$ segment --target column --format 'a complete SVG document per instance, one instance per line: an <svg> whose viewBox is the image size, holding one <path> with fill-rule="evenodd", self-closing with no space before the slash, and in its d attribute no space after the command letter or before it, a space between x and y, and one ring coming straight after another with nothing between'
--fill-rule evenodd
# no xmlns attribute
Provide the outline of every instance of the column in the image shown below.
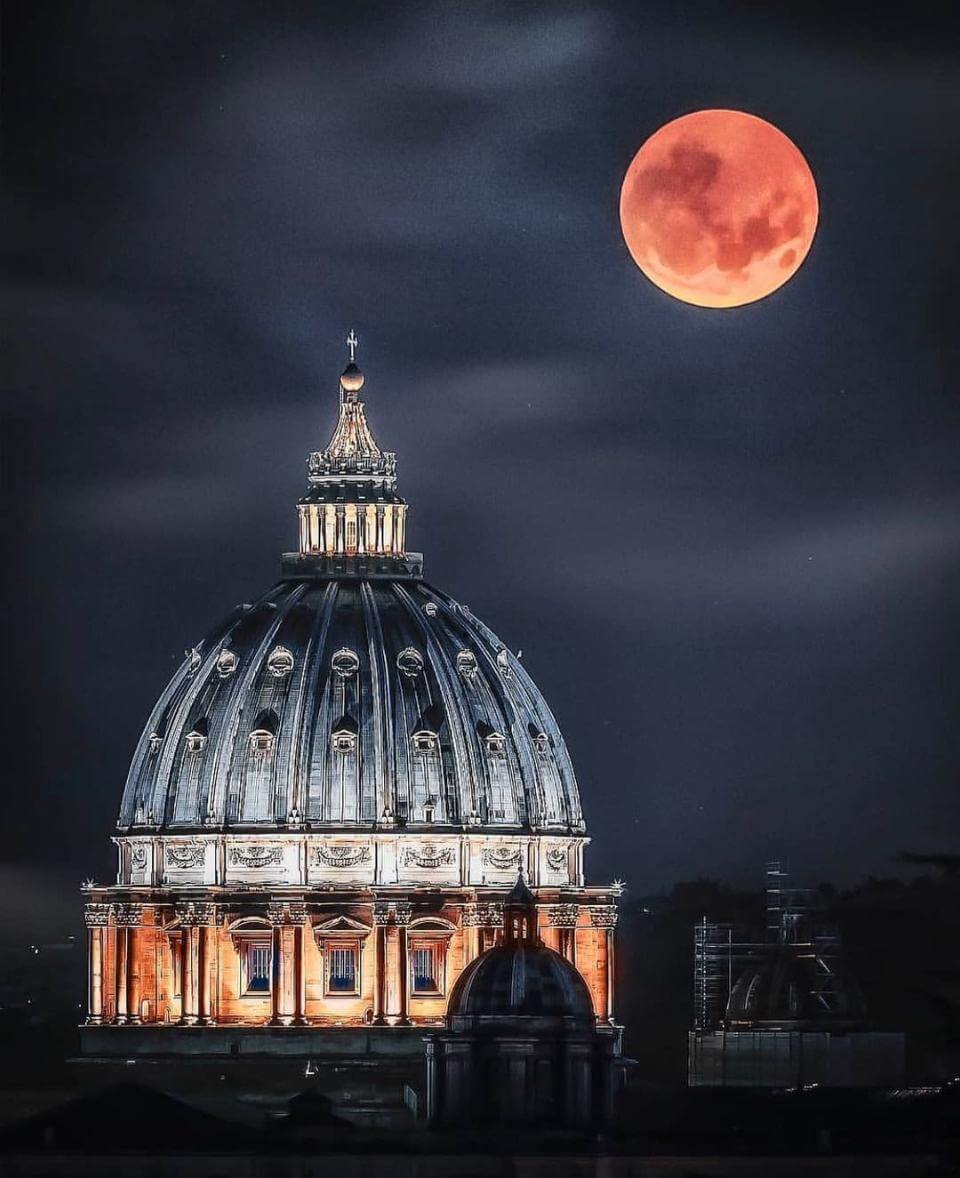
<svg viewBox="0 0 960 1178"><path fill-rule="evenodd" d="M386 902L375 901L373 907L373 917L375 937L375 966L373 1000L373 1025L386 1026L387 984L386 958L387 954L387 926L389 919L389 906Z"/></svg>
<svg viewBox="0 0 960 1178"><path fill-rule="evenodd" d="M465 964L495 945L503 926L503 905L496 902L479 902L465 905L463 912L461 923L465 931L467 950L465 954Z"/></svg>
<svg viewBox="0 0 960 1178"><path fill-rule="evenodd" d="M393 958L395 963L396 1008L393 1026L410 1026L408 1010L408 979L409 967L407 949L407 926L412 914L412 904L405 901L397 901L391 906L390 921L387 927L388 935L388 943L392 941L394 948Z"/></svg>
<svg viewBox="0 0 960 1178"><path fill-rule="evenodd" d="M343 505L337 504L335 511L336 529L335 552L341 554L345 552L346 546L346 542L345 513Z"/></svg>
<svg viewBox="0 0 960 1178"><path fill-rule="evenodd" d="M200 927L212 919L213 905L200 902L187 902L176 907L177 915L180 921L181 943L180 953L181 1025L194 1026L199 1022L200 964Z"/></svg>
<svg viewBox="0 0 960 1178"><path fill-rule="evenodd" d="M198 1024L203 1025L211 1025L214 1021L212 1015L211 966L214 955L211 951L211 945L215 930L205 924L198 927Z"/></svg>
<svg viewBox="0 0 960 1178"><path fill-rule="evenodd" d="M575 932L579 917L579 908L577 904L571 903L565 903L548 908L548 917L549 927L557 930L557 951L574 965L576 964L575 937Z"/></svg>
<svg viewBox="0 0 960 1178"><path fill-rule="evenodd" d="M184 922L181 926L181 950L180 954L181 976L181 1016L179 1021L183 1025L194 1025L198 1022L197 1005L197 978L198 968L197 957L198 943L196 925Z"/></svg>
<svg viewBox="0 0 960 1178"><path fill-rule="evenodd" d="M118 1025L125 1025L127 1021L127 940L128 928L118 925L115 929L115 942L114 1003L115 1015L114 1022Z"/></svg>
<svg viewBox="0 0 960 1178"><path fill-rule="evenodd" d="M590 926L601 934L602 954L599 961L600 968L596 996L598 1007L597 1015L599 1020L613 1023L614 1016L614 942L613 937L618 915L615 904L604 904L590 907Z"/></svg>
<svg viewBox="0 0 960 1178"><path fill-rule="evenodd" d="M128 928L128 951L127 972L128 994L127 998L128 1022L135 1025L142 1022L140 1009L141 1003L140 956L141 951L142 939L139 928L132 926Z"/></svg>
<svg viewBox="0 0 960 1178"><path fill-rule="evenodd" d="M88 1011L86 1021L88 1025L100 1025L103 1021L103 943L104 931L109 921L110 905L92 902L85 905L85 922L88 932Z"/></svg>
<svg viewBox="0 0 960 1178"><path fill-rule="evenodd" d="M305 905L301 902L272 902L268 907L268 917L273 927L273 985L272 989L273 1007L271 1023L275 1025L290 1026L303 1021L301 1005L298 995L301 991L300 982L302 975L302 940L298 940L297 933L306 919Z"/></svg>
<svg viewBox="0 0 960 1178"><path fill-rule="evenodd" d="M115 920L117 928L116 1007L118 1023L140 1023L140 973L138 928L142 922L142 907L137 904L122 904L117 906Z"/></svg>
<svg viewBox="0 0 960 1178"><path fill-rule="evenodd" d="M399 926L397 931L398 939L398 977L399 1013L398 1026L405 1026L410 1025L408 1009L409 964L407 946L407 929L405 924Z"/></svg>
<svg viewBox="0 0 960 1178"><path fill-rule="evenodd" d="M294 929L294 1025L301 1026L306 1025L305 1010L304 959L304 942L305 930L303 925L297 925Z"/></svg>

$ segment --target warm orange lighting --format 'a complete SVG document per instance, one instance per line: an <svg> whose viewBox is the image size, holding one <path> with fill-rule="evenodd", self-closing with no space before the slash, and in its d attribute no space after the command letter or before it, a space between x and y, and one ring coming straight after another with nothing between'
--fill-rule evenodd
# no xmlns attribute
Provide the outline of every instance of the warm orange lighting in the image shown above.
<svg viewBox="0 0 960 1178"><path fill-rule="evenodd" d="M739 111L707 110L691 113L664 125L644 143L627 170L621 191L620 212L623 235L635 263L654 284L677 299L702 307L733 307L756 301L778 289L797 271L809 251L817 224L819 207L815 183L809 165L792 141L769 122Z"/></svg>

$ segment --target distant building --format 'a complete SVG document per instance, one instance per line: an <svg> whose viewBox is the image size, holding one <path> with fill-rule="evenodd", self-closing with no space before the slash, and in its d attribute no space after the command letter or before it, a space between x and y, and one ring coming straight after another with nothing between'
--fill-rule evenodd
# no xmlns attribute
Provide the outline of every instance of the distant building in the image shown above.
<svg viewBox="0 0 960 1178"><path fill-rule="evenodd" d="M587 841L573 765L552 712L520 661L470 610L423 581L421 556L406 549L407 505L397 491L395 455L380 450L367 423L351 336L351 361L340 377L338 422L328 447L310 455L308 489L298 506L299 551L283 556L281 580L257 602L237 607L220 627L190 649L150 715L130 767L114 841L119 849L116 883L85 887L89 950L89 1003L82 1044L88 1059L300 1057L299 1075L378 1061L421 1102L425 1075L423 1028L443 1027L450 994L475 959L503 939L503 900L521 871L536 897L536 935L578 972L596 1024L613 1025L613 949L617 888L585 885L583 856Z"/></svg>
<svg viewBox="0 0 960 1178"><path fill-rule="evenodd" d="M709 922L705 917L694 929L694 1025L688 1037L688 1085L693 1086L756 1087L773 1088L895 1086L903 1082L905 1063L905 1038L902 1033L869 1030L861 990L844 964L839 933L818 920L808 893L791 887L778 861L767 864L767 925L765 938L739 938L732 925Z"/></svg>

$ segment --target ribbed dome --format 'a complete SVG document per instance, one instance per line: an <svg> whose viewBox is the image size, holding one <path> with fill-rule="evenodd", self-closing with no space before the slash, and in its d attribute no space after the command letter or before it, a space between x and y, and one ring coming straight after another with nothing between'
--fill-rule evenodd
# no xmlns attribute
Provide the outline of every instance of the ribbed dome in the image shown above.
<svg viewBox="0 0 960 1178"><path fill-rule="evenodd" d="M467 609L417 579L320 577L283 580L257 603L239 607L225 623L191 651L160 698L140 739L124 791L119 827L266 829L297 823L350 828L397 824L579 832L583 829L576 781L564 741L546 702L517 659Z"/></svg>
<svg viewBox="0 0 960 1178"><path fill-rule="evenodd" d="M783 945L773 950L764 958L749 965L739 977L731 990L726 1012L728 1026L746 1023L752 1025L799 1023L809 1024L861 1021L864 1014L862 996L854 980L837 963L833 964L829 975L818 974L814 954L807 946Z"/></svg>
<svg viewBox="0 0 960 1178"><path fill-rule="evenodd" d="M592 1001L586 983L575 967L561 955L543 945L518 942L491 949L470 963L458 979L448 1003L448 1018L497 1016L502 1017L530 1016L571 1017L595 1022Z"/></svg>

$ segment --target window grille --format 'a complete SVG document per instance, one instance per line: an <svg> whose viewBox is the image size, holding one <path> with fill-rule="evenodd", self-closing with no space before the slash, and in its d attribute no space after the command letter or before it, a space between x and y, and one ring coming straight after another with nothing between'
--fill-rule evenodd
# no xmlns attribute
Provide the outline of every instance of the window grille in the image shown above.
<svg viewBox="0 0 960 1178"><path fill-rule="evenodd" d="M351 945L334 945L329 948L328 987L329 993L357 993L357 985L358 947Z"/></svg>
<svg viewBox="0 0 960 1178"><path fill-rule="evenodd" d="M440 947L436 944L414 945L411 952L412 992L428 994L441 992L440 977Z"/></svg>
<svg viewBox="0 0 960 1178"><path fill-rule="evenodd" d="M245 989L247 993L268 993L271 987L272 950L270 942L247 942L244 948L245 978L246 982Z"/></svg>

